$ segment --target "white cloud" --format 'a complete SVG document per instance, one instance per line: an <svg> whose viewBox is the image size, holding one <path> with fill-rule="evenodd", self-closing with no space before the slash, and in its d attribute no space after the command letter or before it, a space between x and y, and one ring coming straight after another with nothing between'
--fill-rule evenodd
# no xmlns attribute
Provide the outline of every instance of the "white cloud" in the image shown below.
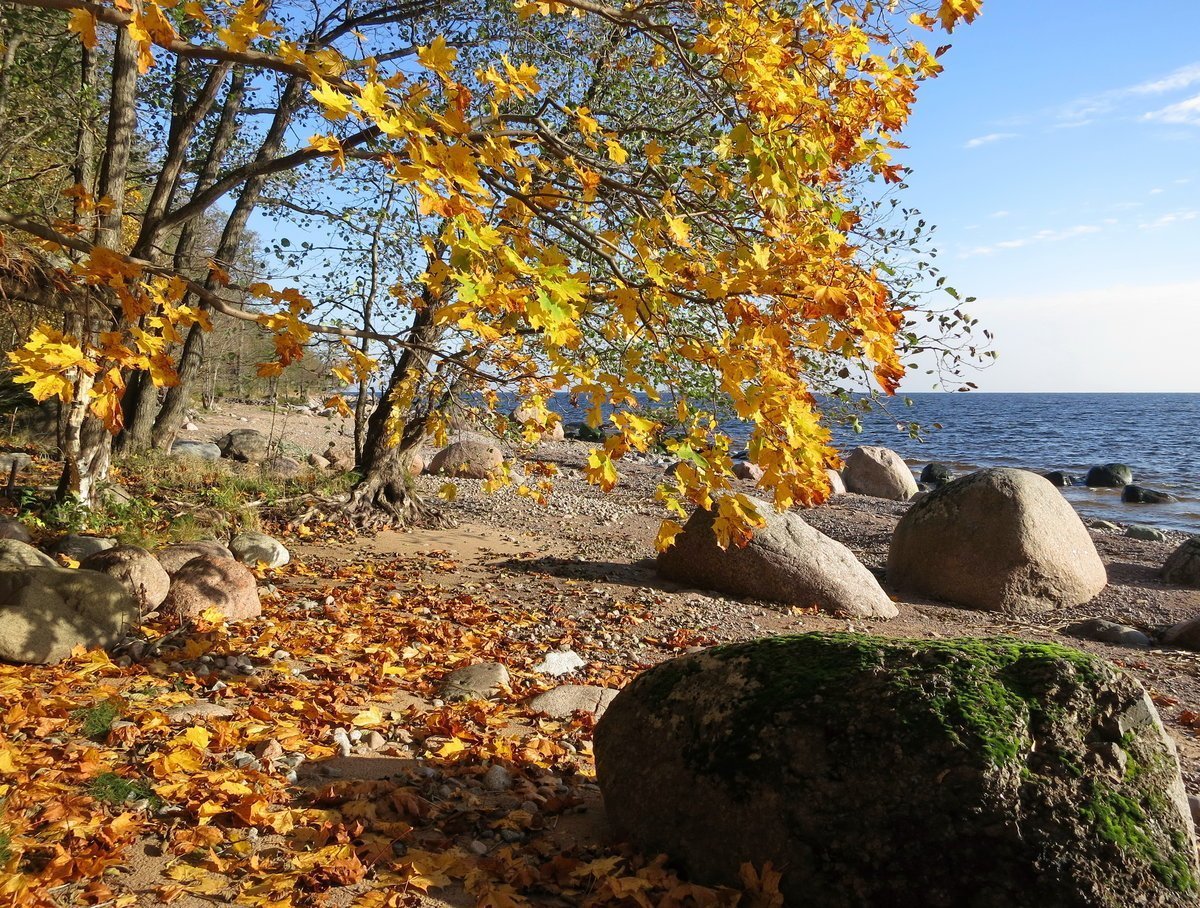
<svg viewBox="0 0 1200 908"><path fill-rule="evenodd" d="M1176 70L1172 73L1160 79L1144 82L1124 90L1125 94L1136 95L1149 95L1166 93L1182 90L1200 82L1200 63L1193 63Z"/></svg>
<svg viewBox="0 0 1200 908"><path fill-rule="evenodd" d="M1006 210L999 210L990 214L989 217L994 218L1004 218L1009 216L1010 212Z"/></svg>
<svg viewBox="0 0 1200 908"><path fill-rule="evenodd" d="M1139 224L1139 229L1145 230L1158 229L1170 226L1174 224L1193 221L1200 217L1200 211L1192 210L1184 210L1165 214L1152 221L1144 222Z"/></svg>
<svg viewBox="0 0 1200 908"><path fill-rule="evenodd" d="M1160 187L1156 187L1149 190L1149 195L1156 195L1161 194L1165 191Z"/></svg>
<svg viewBox="0 0 1200 908"><path fill-rule="evenodd" d="M993 133L969 139L963 146L966 149L973 149L996 142L1019 137L1017 133L1011 133L1000 132L998 133Z"/></svg>
<svg viewBox="0 0 1200 908"><path fill-rule="evenodd" d="M1141 119L1161 122L1174 125L1200 125L1200 93L1190 98L1144 114Z"/></svg>
<svg viewBox="0 0 1200 908"><path fill-rule="evenodd" d="M1043 229L1031 235L1000 241L990 245L979 246L961 253L959 258L967 258L992 254L1000 250L1010 250L1050 242L1057 242L1085 235L1102 232L1103 226L1091 224L1088 225L1078 225L1060 230Z"/></svg>

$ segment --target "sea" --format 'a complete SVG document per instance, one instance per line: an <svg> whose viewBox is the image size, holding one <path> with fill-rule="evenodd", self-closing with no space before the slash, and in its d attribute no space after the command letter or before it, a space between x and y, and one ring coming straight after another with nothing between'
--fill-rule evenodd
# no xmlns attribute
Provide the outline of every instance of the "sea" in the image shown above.
<svg viewBox="0 0 1200 908"><path fill-rule="evenodd" d="M1016 467L1041 473L1058 470L1077 476L1081 483L1090 466L1118 462L1132 467L1136 484L1173 495L1177 501L1159 504L1122 503L1120 489L1092 489L1077 484L1062 491L1080 514L1124 524L1136 523L1200 535L1200 393L969 393L918 393L886 400L886 407L859 414L860 434L845 425L832 424L836 446L846 455L857 445L883 445L900 453L917 476L930 461L944 463L958 475L988 467ZM585 413L561 396L553 405L567 423L584 420ZM749 437L749 427L736 419L725 422L722 428L739 442ZM921 426L918 437L911 437L910 424Z"/></svg>

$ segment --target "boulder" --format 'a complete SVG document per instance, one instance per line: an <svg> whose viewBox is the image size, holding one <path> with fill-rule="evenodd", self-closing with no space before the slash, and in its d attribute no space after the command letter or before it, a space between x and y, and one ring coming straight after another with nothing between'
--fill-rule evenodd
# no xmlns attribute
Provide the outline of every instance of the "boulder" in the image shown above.
<svg viewBox="0 0 1200 908"><path fill-rule="evenodd" d="M1047 480L1029 471L1000 468L972 473L928 494L905 513L894 530L887 563L888 582L897 588L969 608L1007 612L1076 605L1090 600L1107 585L1106 571L1087 529L1065 498Z"/></svg>
<svg viewBox="0 0 1200 908"><path fill-rule="evenodd" d="M57 568L61 566L53 559L27 543L16 539L0 538L0 572L14 571L32 567Z"/></svg>
<svg viewBox="0 0 1200 908"><path fill-rule="evenodd" d="M1162 634L1161 640L1164 644L1200 653L1200 618L1194 618L1175 624Z"/></svg>
<svg viewBox="0 0 1200 908"><path fill-rule="evenodd" d="M120 583L130 594L138 604L143 615L153 611L166 599L171 582L168 573L151 553L140 547L129 545L121 545L92 555L81 561L80 568L105 574Z"/></svg>
<svg viewBox="0 0 1200 908"><path fill-rule="evenodd" d="M219 448L222 457L244 463L258 463L266 459L269 446L269 438L263 433L254 429L235 429L215 441Z"/></svg>
<svg viewBox="0 0 1200 908"><path fill-rule="evenodd" d="M861 617L892 618L899 613L872 574L858 561L849 549L808 525L797 513L777 513L767 502L751 499L766 522L744 547L719 548L714 530L715 511L700 509L695 511L671 547L658 555L657 568L661 576L694 588L709 589L741 597L761 599L803 607L817 606L826 611Z"/></svg>
<svg viewBox="0 0 1200 908"><path fill-rule="evenodd" d="M99 497L104 504L109 507L119 507L131 504L136 500L134 495L122 485L113 483L106 485L100 490Z"/></svg>
<svg viewBox="0 0 1200 908"><path fill-rule="evenodd" d="M1126 537L1142 541L1153 542L1164 542L1168 541L1167 533L1154 527L1144 525L1134 524L1127 527L1124 534Z"/></svg>
<svg viewBox="0 0 1200 908"><path fill-rule="evenodd" d="M1185 541L1169 556L1160 572L1161 579L1166 583L1200 589L1200 538L1192 537Z"/></svg>
<svg viewBox="0 0 1200 908"><path fill-rule="evenodd" d="M556 649L546 653L540 661L534 666L533 670L538 673L556 677L576 672L585 667L587 662L571 649Z"/></svg>
<svg viewBox="0 0 1200 908"><path fill-rule="evenodd" d="M353 457L339 451L336 447L335 443L331 441L323 455L324 458L328 461L330 469L339 472L345 472L351 470L354 466Z"/></svg>
<svg viewBox="0 0 1200 908"><path fill-rule="evenodd" d="M510 676L505 666L499 663L486 662L475 664L458 669L448 674L442 683L441 694L444 699L451 700L485 699L510 684Z"/></svg>
<svg viewBox="0 0 1200 908"><path fill-rule="evenodd" d="M132 597L116 580L96 572L63 569L58 567L30 567L0 572L0 660L30 664L48 664L66 659L76 645L88 648L115 646L138 623L140 612Z"/></svg>
<svg viewBox="0 0 1200 908"><path fill-rule="evenodd" d="M19 473L32 465L32 457L28 454L21 452L2 452L0 456L0 481L5 482L15 469Z"/></svg>
<svg viewBox="0 0 1200 908"><path fill-rule="evenodd" d="M1176 501L1175 497L1165 492L1150 489L1135 485L1126 485L1122 493L1122 501L1126 503L1144 503L1149 504L1166 503Z"/></svg>
<svg viewBox="0 0 1200 908"><path fill-rule="evenodd" d="M844 495L847 491L841 473L832 469L826 469L825 472L830 484L830 496Z"/></svg>
<svg viewBox="0 0 1200 908"><path fill-rule="evenodd" d="M258 532L244 532L233 538L228 547L237 561L253 566L263 564L269 568L277 568L290 563L290 554L285 546L271 536Z"/></svg>
<svg viewBox="0 0 1200 908"><path fill-rule="evenodd" d="M532 711L546 714L552 718L570 718L575 712L584 712L601 717L618 693L616 690L589 685L581 685L567 684L539 694L526 701L526 706Z"/></svg>
<svg viewBox="0 0 1200 908"><path fill-rule="evenodd" d="M1133 480L1133 471L1128 465L1117 463L1111 463L1100 466L1093 466L1087 473L1085 483L1088 487L1108 487L1119 488L1131 484Z"/></svg>
<svg viewBox="0 0 1200 908"><path fill-rule="evenodd" d="M286 455L278 455L262 461L260 467L264 475L281 478L293 478L300 475L304 472L304 468L300 461Z"/></svg>
<svg viewBox="0 0 1200 908"><path fill-rule="evenodd" d="M733 473L737 478L757 483L763 478L764 472L758 465L748 461L740 460L733 463Z"/></svg>
<svg viewBox="0 0 1200 908"><path fill-rule="evenodd" d="M1118 532L1122 529L1119 525L1113 522L1101 519L1094 518L1086 521L1086 526L1092 529L1105 532Z"/></svg>
<svg viewBox="0 0 1200 908"><path fill-rule="evenodd" d="M426 452L422 449L415 449L408 452L406 456L406 469L410 476L418 476L425 472L428 460Z"/></svg>
<svg viewBox="0 0 1200 908"><path fill-rule="evenodd" d="M30 543L32 538L26 526L20 521L14 518L5 516L0 516L0 540L12 540L24 543Z"/></svg>
<svg viewBox="0 0 1200 908"><path fill-rule="evenodd" d="M1138 682L1099 659L1069 648L1010 639L896 640L848 634L805 634L722 646L664 663L643 674L617 696L596 728L594 742L598 779L610 823L649 856L664 852L695 882L738 886L744 863L780 871L781 904L827 908L922 906L983 908L1195 905L1197 882L1196 842L1176 752L1147 693Z"/></svg>
<svg viewBox="0 0 1200 908"><path fill-rule="evenodd" d="M887 448L873 446L857 447L847 459L842 476L847 491L891 500L906 501L916 494L918 488L911 471L899 454Z"/></svg>
<svg viewBox="0 0 1200 908"><path fill-rule="evenodd" d="M1111 644L1136 647L1147 647L1152 642L1148 636L1135 628L1102 619L1096 618L1077 622L1064 628L1064 634Z"/></svg>
<svg viewBox="0 0 1200 908"><path fill-rule="evenodd" d="M936 462L925 465L920 476L920 482L930 489L935 489L950 482L954 478L952 470L946 464Z"/></svg>
<svg viewBox="0 0 1200 908"><path fill-rule="evenodd" d="M1060 488L1068 487L1077 483L1077 477L1062 471L1052 471L1042 474L1043 478L1047 479L1053 486Z"/></svg>
<svg viewBox="0 0 1200 908"><path fill-rule="evenodd" d="M92 555L116 547L118 543L116 538L91 536L79 534L69 534L57 540L48 550L53 554L63 555L76 561L81 561Z"/></svg>
<svg viewBox="0 0 1200 908"><path fill-rule="evenodd" d="M156 549L153 553L157 559L170 576L174 576L183 566L196 557L205 556L232 559L233 555L229 548L222 544L213 540L201 540L192 542L173 544Z"/></svg>
<svg viewBox="0 0 1200 908"><path fill-rule="evenodd" d="M216 444L198 441L177 439L171 446L169 453L171 457L184 458L189 458L207 462L217 462L221 457L221 448Z"/></svg>
<svg viewBox="0 0 1200 908"><path fill-rule="evenodd" d="M308 465L319 471L323 471L330 468L330 461L317 453L313 453L308 456L307 461Z"/></svg>
<svg viewBox="0 0 1200 908"><path fill-rule="evenodd" d="M603 442L605 437L602 428L593 428L585 422L574 422L567 426L566 435L568 437L587 442Z"/></svg>
<svg viewBox="0 0 1200 908"><path fill-rule="evenodd" d="M201 554L191 559L173 574L170 590L161 608L164 613L180 618L196 617L209 608L215 608L230 620L240 620L257 617L262 612L254 574L244 565L234 559Z"/></svg>
<svg viewBox="0 0 1200 908"><path fill-rule="evenodd" d="M427 472L434 475L443 474L449 476L480 479L487 479L500 470L503 464L503 454L499 448L485 439L473 436L454 441L433 456L428 465Z"/></svg>

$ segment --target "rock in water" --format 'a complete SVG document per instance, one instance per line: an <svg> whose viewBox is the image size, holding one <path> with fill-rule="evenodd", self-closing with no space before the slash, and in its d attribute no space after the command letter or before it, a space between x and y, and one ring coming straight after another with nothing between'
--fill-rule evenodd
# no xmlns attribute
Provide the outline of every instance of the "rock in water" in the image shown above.
<svg viewBox="0 0 1200 908"><path fill-rule="evenodd" d="M888 580L894 587L970 608L1008 612L1034 608L1061 607L1085 603L1103 590L1107 580L1105 568L1083 523L1064 497L1045 479L1028 471L1000 468L972 473L928 494L902 517L895 529L888 556Z"/></svg>
<svg viewBox="0 0 1200 908"><path fill-rule="evenodd" d="M766 522L745 547L731 546L724 551L718 546L714 530L715 512L702 509L695 511L671 547L658 555L657 566L660 576L698 588L716 590L732 595L773 601L804 607L817 606L828 612L863 617L892 618L899 612L874 577L845 546L819 532L794 513L779 514L765 501L751 499Z"/></svg>
<svg viewBox="0 0 1200 908"><path fill-rule="evenodd" d="M269 535L257 532L244 532L233 538L228 546L236 560L252 566L264 564L269 568L275 568L287 565L290 561L290 553L284 545Z"/></svg>
<svg viewBox="0 0 1200 908"><path fill-rule="evenodd" d="M64 569L57 567L31 567L0 573L0 659L13 662L36 664L55 663L68 657L75 646L88 648L111 647L123 639L127 631L135 627L140 617L139 609L131 596L116 580L96 572Z"/></svg>
<svg viewBox="0 0 1200 908"><path fill-rule="evenodd" d="M1189 587L1200 588L1200 538L1190 538L1180 545L1168 558L1161 570L1161 579L1167 583Z"/></svg>
<svg viewBox="0 0 1200 908"><path fill-rule="evenodd" d="M191 559L173 575L171 587L161 611L180 618L196 617L209 608L215 608L231 621L257 617L262 613L254 574L245 566L234 559L202 555Z"/></svg>
<svg viewBox="0 0 1200 908"><path fill-rule="evenodd" d="M1090 469L1085 480L1085 484L1090 487L1107 487L1118 488L1131 484L1133 480L1133 471L1128 465L1117 463L1110 463L1102 466L1095 466Z"/></svg>
<svg viewBox="0 0 1200 908"><path fill-rule="evenodd" d="M1076 477L1061 471L1052 471L1041 475L1056 487L1062 488L1071 486L1076 483Z"/></svg>
<svg viewBox="0 0 1200 908"><path fill-rule="evenodd" d="M884 447L866 446L856 448L847 459L842 476L847 491L892 500L905 501L917 494L918 488L910 470L898 453Z"/></svg>
<svg viewBox="0 0 1200 908"><path fill-rule="evenodd" d="M235 429L215 441L220 451L222 457L241 462L250 463L257 463L265 460L269 446L269 438L260 431L253 429Z"/></svg>
<svg viewBox="0 0 1200 908"><path fill-rule="evenodd" d="M953 480L953 472L947 465L940 463L930 463L925 466L920 476L920 482L931 489L939 488Z"/></svg>
<svg viewBox="0 0 1200 908"><path fill-rule="evenodd" d="M781 891L788 905L839 908L923 906L934 908L1062 908L1194 905L1197 892L1196 842L1175 751L1144 688L1099 659L1065 647L1003 639L895 640L847 634L810 634L733 644L672 660L647 671L617 696L595 730L597 775L609 820L649 855L665 852L699 882L737 885L743 863L782 870Z"/></svg>
<svg viewBox="0 0 1200 908"><path fill-rule="evenodd" d="M503 463L503 454L499 448L482 438L468 437L451 443L432 458L427 468L428 473L468 478L485 479L500 471Z"/></svg>
<svg viewBox="0 0 1200 908"><path fill-rule="evenodd" d="M1145 503L1149 504L1166 503L1176 500L1173 496L1165 492L1149 489L1135 485L1126 485L1122 494L1122 501L1126 503Z"/></svg>
<svg viewBox="0 0 1200 908"><path fill-rule="evenodd" d="M105 574L118 582L135 598L143 614L153 611L166 599L170 585L170 577L157 559L145 549L131 546L118 546L87 557L80 563L80 568Z"/></svg>

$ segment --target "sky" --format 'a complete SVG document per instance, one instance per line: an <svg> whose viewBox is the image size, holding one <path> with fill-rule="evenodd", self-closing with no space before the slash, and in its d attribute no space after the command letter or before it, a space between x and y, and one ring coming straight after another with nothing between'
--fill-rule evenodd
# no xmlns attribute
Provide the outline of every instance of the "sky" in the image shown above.
<svg viewBox="0 0 1200 908"><path fill-rule="evenodd" d="M1145 7L1107 0L986 0L981 17L952 35L941 76L923 86L903 140L910 148L901 157L912 170L905 199L937 227L938 264L962 295L979 298L965 309L996 335L997 363L969 378L983 391L1200 392L1200 41L1200 0L1161 0ZM902 387L909 392L931 390L931 378L915 373Z"/></svg>

